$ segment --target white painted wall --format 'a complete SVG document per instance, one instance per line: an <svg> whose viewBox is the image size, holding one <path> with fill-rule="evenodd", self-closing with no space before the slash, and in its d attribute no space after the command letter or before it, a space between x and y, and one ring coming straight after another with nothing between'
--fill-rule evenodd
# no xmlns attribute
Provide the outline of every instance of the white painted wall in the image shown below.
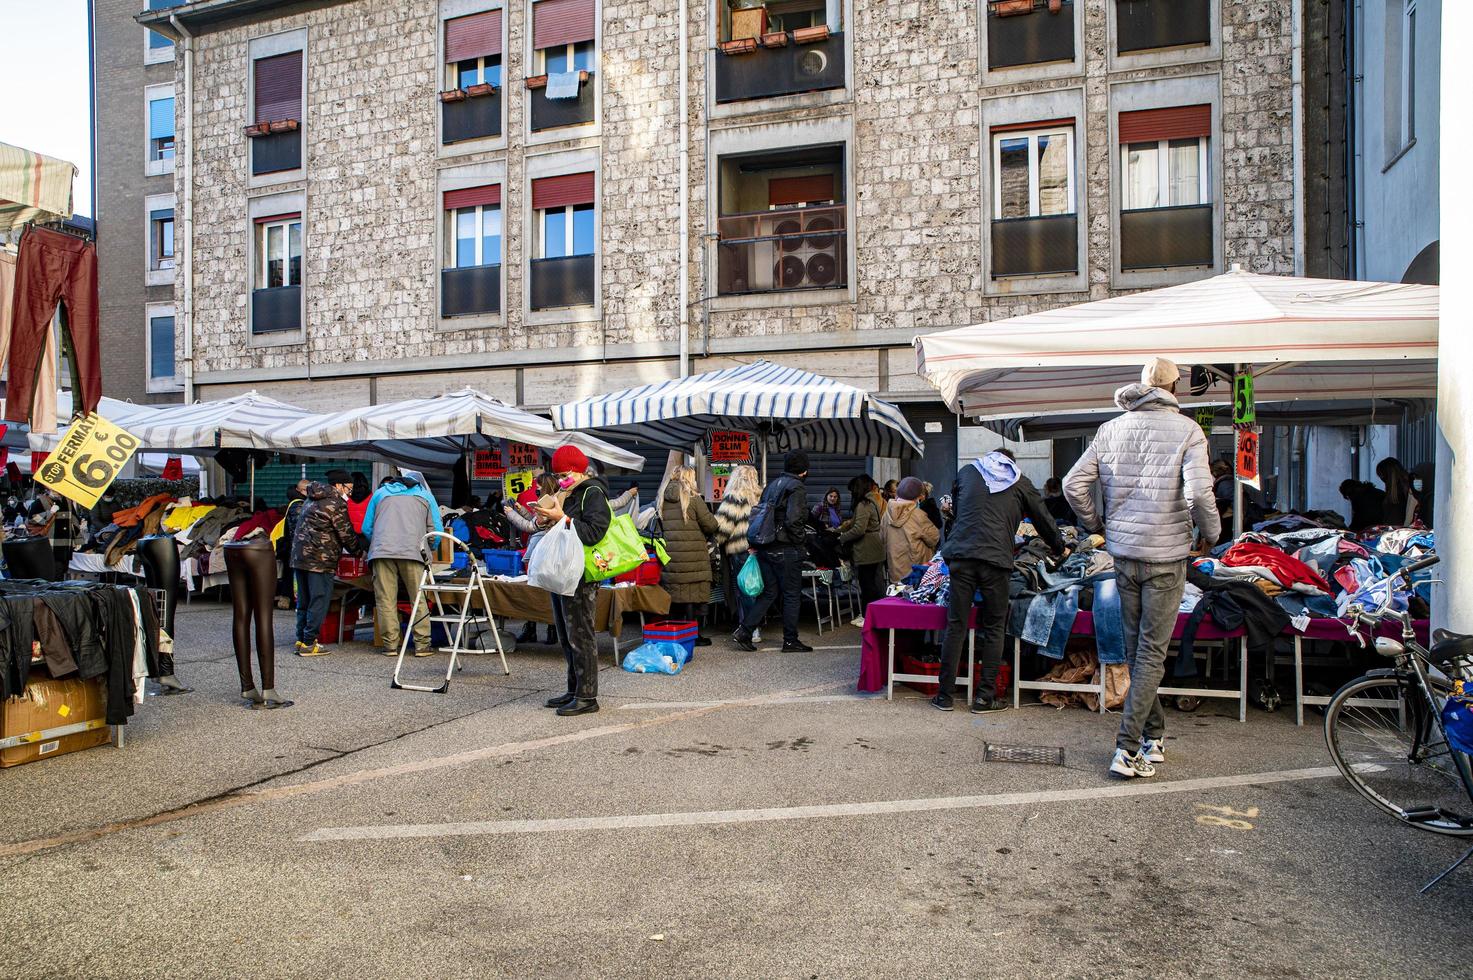
<svg viewBox="0 0 1473 980"><path fill-rule="evenodd" d="M1021 471L1041 491L1045 481L1052 476L1052 443L1048 441L1018 442L1007 440L991 430L980 426L963 426L958 431L958 466L964 465L984 454L998 448L1005 447L1014 453Z"/></svg>

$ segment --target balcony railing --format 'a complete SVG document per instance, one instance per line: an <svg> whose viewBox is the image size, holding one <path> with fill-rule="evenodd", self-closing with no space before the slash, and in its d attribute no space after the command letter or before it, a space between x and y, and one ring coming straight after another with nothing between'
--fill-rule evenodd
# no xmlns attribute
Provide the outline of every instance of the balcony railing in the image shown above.
<svg viewBox="0 0 1473 980"><path fill-rule="evenodd" d="M1150 209L1122 211L1120 215L1120 260L1122 271L1187 266L1212 266L1214 259L1213 210L1211 205L1190 205Z"/></svg>
<svg viewBox="0 0 1473 980"><path fill-rule="evenodd" d="M254 289L252 293L252 312L251 329L253 334L262 334L301 330L301 286Z"/></svg>
<svg viewBox="0 0 1473 980"><path fill-rule="evenodd" d="M530 89L530 127L533 132L590 123L595 119L595 77L590 71L587 80L580 82L577 99L547 99L545 87Z"/></svg>
<svg viewBox="0 0 1473 980"><path fill-rule="evenodd" d="M446 144L473 139L500 136L502 131L502 91L498 89L491 93L442 103L442 141Z"/></svg>
<svg viewBox="0 0 1473 980"><path fill-rule="evenodd" d="M576 256L536 259L531 260L529 290L531 310L541 310L595 305L596 255L580 255Z"/></svg>
<svg viewBox="0 0 1473 980"><path fill-rule="evenodd" d="M844 34L836 33L821 41L803 44L789 43L781 47L758 47L749 53L728 55L718 49L714 54L716 101L720 103L771 97L845 87Z"/></svg>
<svg viewBox="0 0 1473 980"><path fill-rule="evenodd" d="M500 264L441 270L441 316L445 318L475 314L496 313L500 311L501 266Z"/></svg>
<svg viewBox="0 0 1473 980"><path fill-rule="evenodd" d="M995 69L1071 60L1075 57L1074 38L1074 2L1065 2L1058 13L1050 13L1046 5L1036 7L1030 14L999 16L990 10L987 17L988 45L988 68Z"/></svg>
<svg viewBox="0 0 1473 980"><path fill-rule="evenodd" d="M717 273L719 296L777 291L844 288L847 284L845 206L839 205L726 216L718 220Z"/></svg>
<svg viewBox="0 0 1473 980"><path fill-rule="evenodd" d="M1117 0L1116 14L1117 52L1124 54L1164 48L1209 44L1211 39L1211 0Z"/></svg>
<svg viewBox="0 0 1473 980"><path fill-rule="evenodd" d="M993 278L1039 275L1073 274L1078 271L1078 220L1075 214L1055 215L995 220L991 223L991 267Z"/></svg>
<svg viewBox="0 0 1473 980"><path fill-rule="evenodd" d="M250 138L252 175L261 175L299 169L301 165L301 150L303 134L301 130L292 130Z"/></svg>

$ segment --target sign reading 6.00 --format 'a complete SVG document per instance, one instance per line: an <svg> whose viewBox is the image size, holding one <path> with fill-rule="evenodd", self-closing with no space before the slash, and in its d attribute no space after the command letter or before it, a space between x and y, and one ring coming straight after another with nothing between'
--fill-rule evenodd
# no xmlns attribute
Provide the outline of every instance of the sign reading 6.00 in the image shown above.
<svg viewBox="0 0 1473 980"><path fill-rule="evenodd" d="M139 446L137 438L93 412L72 424L60 446L47 457L36 477L38 482L85 507L94 506L106 488L111 484Z"/></svg>

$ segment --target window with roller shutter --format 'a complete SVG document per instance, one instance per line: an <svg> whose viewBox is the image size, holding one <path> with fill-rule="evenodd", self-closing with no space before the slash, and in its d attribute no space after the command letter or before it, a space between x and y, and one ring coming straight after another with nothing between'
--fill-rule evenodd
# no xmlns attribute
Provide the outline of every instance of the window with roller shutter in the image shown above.
<svg viewBox="0 0 1473 980"><path fill-rule="evenodd" d="M445 252L441 276L441 316L446 318L499 312L501 307L502 217L500 184L490 184L444 192L443 199L445 230L444 234Z"/></svg>
<svg viewBox="0 0 1473 980"><path fill-rule="evenodd" d="M531 184L531 202L534 224L534 239L529 274L530 310L540 310L592 306L596 303L597 232L595 198L595 178L592 171L534 179Z"/></svg>
<svg viewBox="0 0 1473 980"><path fill-rule="evenodd" d="M447 144L500 136L502 131L503 98L503 10L494 9L444 20L445 83L440 97L442 105L442 143Z"/></svg>
<svg viewBox="0 0 1473 980"><path fill-rule="evenodd" d="M252 66L253 121L246 131L251 140L251 173L257 176L299 169L302 165L303 95L303 51L297 50L254 59Z"/></svg>
<svg viewBox="0 0 1473 980"><path fill-rule="evenodd" d="M1120 266L1122 271L1189 266L1212 266L1214 259L1209 145L1212 125L1210 104L1197 104L1119 113L1117 126L1120 146Z"/></svg>
<svg viewBox="0 0 1473 980"><path fill-rule="evenodd" d="M597 69L597 11L596 0L531 0L533 61L532 74L527 81L529 93L529 128L534 133L594 122L596 92L593 77ZM559 88L557 77L577 73L576 89L570 91Z"/></svg>

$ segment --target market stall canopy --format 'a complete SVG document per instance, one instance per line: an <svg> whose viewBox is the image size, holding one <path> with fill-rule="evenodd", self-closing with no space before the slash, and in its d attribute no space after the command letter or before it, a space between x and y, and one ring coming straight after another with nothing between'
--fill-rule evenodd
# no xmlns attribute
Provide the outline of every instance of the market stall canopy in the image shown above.
<svg viewBox="0 0 1473 980"><path fill-rule="evenodd" d="M123 401L104 396L100 400L96 410L99 415L131 433L135 426L143 424L158 411L158 407ZM52 452L66 436L67 427L62 425L57 433L42 433L28 432L25 439L30 452ZM63 390L58 393L57 418L70 420L74 409L70 391Z"/></svg>
<svg viewBox="0 0 1473 980"><path fill-rule="evenodd" d="M158 407L130 419L128 425L113 419L138 438L143 451L196 452L210 453L216 450L252 448L253 444L246 433L266 432L308 416L307 411L253 391L221 400Z"/></svg>
<svg viewBox="0 0 1473 980"><path fill-rule="evenodd" d="M1140 364L1153 355L1169 357L1183 366L1248 364L1272 369L1254 371L1258 402L1357 398L1432 399L1436 388L1438 287L1270 276L1234 271L1186 284L929 334L915 338L919 374L939 389L951 410L985 419L1025 417L1052 412L1113 411L1113 394L1119 386L1138 380Z"/></svg>
<svg viewBox="0 0 1473 980"><path fill-rule="evenodd" d="M922 455L923 446L898 407L873 397L863 390L816 374L763 361L751 364L634 388L564 404L553 409L553 423L560 429L621 435L670 449L687 450L713 430L750 430L766 437L767 447L778 450L801 449L819 452L908 458Z"/></svg>
<svg viewBox="0 0 1473 980"><path fill-rule="evenodd" d="M77 167L69 162L0 142L0 237L11 236L28 221L65 219L73 216L72 189Z"/></svg>
<svg viewBox="0 0 1473 980"><path fill-rule="evenodd" d="M376 455L401 464L446 468L456 464L467 449L482 448L499 439L530 444L549 451L571 443L591 458L622 470L639 471L644 467L644 458L583 433L558 432L547 419L517 408L470 387L435 397L400 401L323 414L305 415L274 426L231 426L228 431L229 445L294 453L315 452L339 456Z"/></svg>

